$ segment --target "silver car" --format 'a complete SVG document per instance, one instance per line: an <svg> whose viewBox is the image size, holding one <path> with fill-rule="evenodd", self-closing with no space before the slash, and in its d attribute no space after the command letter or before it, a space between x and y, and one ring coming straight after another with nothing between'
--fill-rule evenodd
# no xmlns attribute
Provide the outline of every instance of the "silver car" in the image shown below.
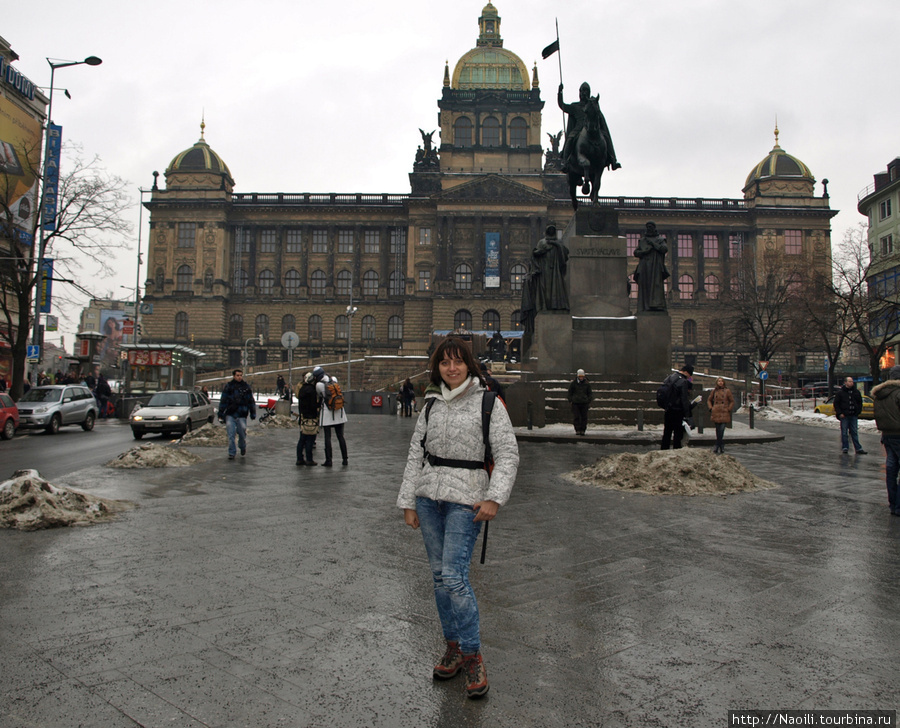
<svg viewBox="0 0 900 728"><path fill-rule="evenodd" d="M153 395L147 404L133 411L130 417L130 423L135 439L140 439L147 433L178 433L185 434L191 431L194 425L200 426L205 423L213 423L215 412L214 408L201 394L187 391L162 391Z"/></svg>
<svg viewBox="0 0 900 728"><path fill-rule="evenodd" d="M20 398L17 404L21 429L43 429L50 434L55 434L61 426L72 425L80 425L86 432L93 429L98 412L98 407L94 396L85 385L47 385L32 388Z"/></svg>

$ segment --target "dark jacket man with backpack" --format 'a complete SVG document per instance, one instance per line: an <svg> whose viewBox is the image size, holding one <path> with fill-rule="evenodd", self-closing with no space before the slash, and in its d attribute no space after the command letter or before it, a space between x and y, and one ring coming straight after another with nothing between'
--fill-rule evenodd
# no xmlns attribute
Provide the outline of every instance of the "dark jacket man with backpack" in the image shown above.
<svg viewBox="0 0 900 728"><path fill-rule="evenodd" d="M871 394L873 400L876 425L883 435L881 441L885 448L886 458L885 468L888 497L891 514L900 517L900 487L898 487L898 476L900 476L900 366L893 366L890 371L890 379L881 383L872 389Z"/></svg>
<svg viewBox="0 0 900 728"><path fill-rule="evenodd" d="M343 431L344 425L348 420L340 388L336 379L332 376L327 375L321 367L317 366L313 371L313 376L316 382L316 389L321 407L320 424L324 431L325 449L325 460L322 465L328 467L332 466L332 452L331 435L333 430L337 437L342 457L342 462L344 466L348 465L348 453Z"/></svg>
<svg viewBox="0 0 900 728"><path fill-rule="evenodd" d="M684 364L681 370L670 375L665 381L663 386L668 390L667 402L664 415L664 427L661 450L678 449L682 448L682 440L684 433L684 420L690 421L692 407L690 395L692 387L693 366L689 364Z"/></svg>

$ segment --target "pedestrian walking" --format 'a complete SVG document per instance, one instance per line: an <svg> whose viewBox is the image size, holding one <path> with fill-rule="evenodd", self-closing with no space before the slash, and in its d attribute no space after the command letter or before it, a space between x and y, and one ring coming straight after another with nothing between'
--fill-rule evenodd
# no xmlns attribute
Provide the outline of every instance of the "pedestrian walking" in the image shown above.
<svg viewBox="0 0 900 728"><path fill-rule="evenodd" d="M885 450L885 462L886 484L890 511L893 516L900 516L900 487L898 487L898 476L900 476L900 366L895 366L890 369L888 380L879 384L870 391L874 404L874 415L877 428L882 434L881 441Z"/></svg>
<svg viewBox="0 0 900 728"><path fill-rule="evenodd" d="M480 362L480 368L481 374L487 388L490 391L496 392L500 398L505 402L505 389L497 379L492 376L492 371L488 369L487 365L483 362Z"/></svg>
<svg viewBox="0 0 900 728"><path fill-rule="evenodd" d="M325 373L322 367L316 367L313 371L320 408L320 424L324 431L325 451L325 459L322 465L329 468L333 465L331 436L333 431L338 441L342 457L342 465L348 466L348 453L344 433L344 426L348 420L344 403L342 391L336 378Z"/></svg>
<svg viewBox="0 0 900 728"><path fill-rule="evenodd" d="M835 415L840 422L841 432L841 441L842 453L848 453L849 447L849 440L852 440L856 454L866 454L858 439L858 417L862 409L862 397L852 377L847 376L840 390L836 392L833 402Z"/></svg>
<svg viewBox="0 0 900 728"><path fill-rule="evenodd" d="M567 398L571 405L573 416L573 423L576 435L585 435L588 419L588 411L593 398L590 384L583 369L577 369L576 377L570 384L568 390Z"/></svg>
<svg viewBox="0 0 900 728"><path fill-rule="evenodd" d="M282 375L279 374L276 381L276 385L277 395L279 398L283 398L285 394L286 387L286 383Z"/></svg>
<svg viewBox="0 0 900 728"><path fill-rule="evenodd" d="M108 414L109 400L112 395L112 391L107 379L103 374L100 374L97 381L96 388L96 398L98 403L99 415L101 419L108 419Z"/></svg>
<svg viewBox="0 0 900 728"><path fill-rule="evenodd" d="M483 522L490 522L508 499L515 480L519 459L515 435L504 405L495 403L490 414L488 439L495 464L490 475L485 468L485 451L482 409L484 388L476 362L465 342L447 336L435 350L430 361L430 383L426 390L426 406L417 421L396 505L403 509L405 523L415 529L421 528L434 583L435 599L446 645L444 654L433 669L433 679L444 680L464 672L467 697L476 698L487 694L489 686L481 650L480 623L476 598L468 577L472 552Z"/></svg>
<svg viewBox="0 0 900 728"><path fill-rule="evenodd" d="M409 378L407 377L402 386L400 391L400 395L402 408L402 416L411 417L412 413L412 406L415 399L415 389Z"/></svg>
<svg viewBox="0 0 900 728"><path fill-rule="evenodd" d="M313 460L313 448L319 428L319 406L315 380L312 372L308 372L305 376L302 384L297 392L300 424L300 435L297 446L296 461L296 466L314 466L318 464Z"/></svg>
<svg viewBox="0 0 900 728"><path fill-rule="evenodd" d="M250 385L243 380L243 373L241 369L234 369L233 374L233 379L226 384L221 393L218 414L219 421L226 424L228 445L227 449L229 461L235 459L238 446L242 457L246 455L246 421L248 416L255 421L256 415L256 403ZM237 436L237 448L234 442Z"/></svg>
<svg viewBox="0 0 900 728"><path fill-rule="evenodd" d="M723 441L725 428L731 421L731 414L734 407L734 397L726 385L724 379L720 377L716 381L715 387L710 394L707 403L711 415L711 419L716 429L716 443L713 452L719 454L724 453L724 445Z"/></svg>
<svg viewBox="0 0 900 728"><path fill-rule="evenodd" d="M693 366L685 363L680 370L669 375L663 384L668 390L667 402L664 415L664 428L661 446L661 450L676 449L681 449L685 422L692 426L691 414L693 405L690 396L692 385Z"/></svg>

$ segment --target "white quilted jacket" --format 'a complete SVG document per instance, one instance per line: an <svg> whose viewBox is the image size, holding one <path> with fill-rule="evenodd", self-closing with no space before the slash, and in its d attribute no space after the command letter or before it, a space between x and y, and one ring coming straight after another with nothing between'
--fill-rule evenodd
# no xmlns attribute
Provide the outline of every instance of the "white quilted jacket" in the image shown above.
<svg viewBox="0 0 900 728"><path fill-rule="evenodd" d="M507 502L515 480L519 461L518 446L506 408L498 398L493 407L490 426L490 440L495 466L490 479L485 471L442 466L432 466L423 460L422 438L425 433L426 423L424 408L419 416L410 445L407 462L397 502L398 508L415 509L415 497L421 496L436 500L472 505L483 500L495 501L502 506ZM479 461L484 459L484 450L481 419L482 386L474 379L469 388L447 403L441 394L427 393L426 400L436 398L428 419L426 447L429 453L442 458Z"/></svg>

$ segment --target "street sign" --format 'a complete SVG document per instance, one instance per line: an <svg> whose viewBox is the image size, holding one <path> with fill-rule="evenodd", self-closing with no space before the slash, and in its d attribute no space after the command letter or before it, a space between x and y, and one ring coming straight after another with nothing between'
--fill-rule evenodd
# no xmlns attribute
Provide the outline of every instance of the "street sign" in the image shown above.
<svg viewBox="0 0 900 728"><path fill-rule="evenodd" d="M40 361L40 345L27 345L26 350L26 357L29 362L36 362Z"/></svg>
<svg viewBox="0 0 900 728"><path fill-rule="evenodd" d="M827 372L829 368L829 360L826 358L824 362L824 370Z"/></svg>
<svg viewBox="0 0 900 728"><path fill-rule="evenodd" d="M763 371L767 368L769 361L759 361L759 369Z"/></svg>
<svg viewBox="0 0 900 728"><path fill-rule="evenodd" d="M374 407L379 407L379 408L383 406L383 399L381 395L373 395L371 398L371 406Z"/></svg>
<svg viewBox="0 0 900 728"><path fill-rule="evenodd" d="M295 349L298 345L300 340L297 332L289 331L283 334L281 338L281 343L284 348L289 349Z"/></svg>
<svg viewBox="0 0 900 728"><path fill-rule="evenodd" d="M764 370L763 370L759 372L759 379L765 381L768 377L768 372Z"/></svg>

